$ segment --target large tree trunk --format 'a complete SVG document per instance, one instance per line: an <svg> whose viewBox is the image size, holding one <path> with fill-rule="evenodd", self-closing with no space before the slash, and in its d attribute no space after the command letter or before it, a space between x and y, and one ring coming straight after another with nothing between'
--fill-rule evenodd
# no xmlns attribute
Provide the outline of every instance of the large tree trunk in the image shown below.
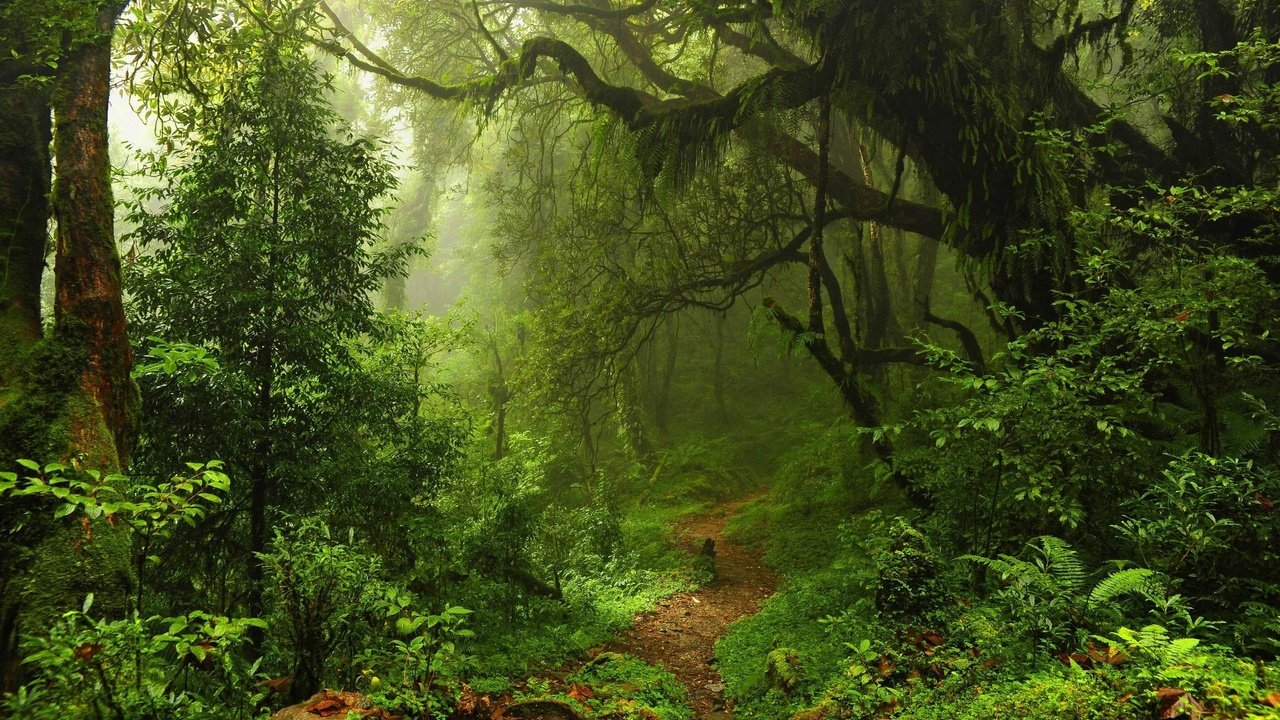
<svg viewBox="0 0 1280 720"><path fill-rule="evenodd" d="M0 288L0 346L28 349L3 355L8 364L0 376L0 463L8 470L19 457L111 473L125 469L135 436L138 395L130 377L131 353L124 320L119 258L115 244L107 136L111 34L119 9L86 1L70 8L96 24L96 36L63 51L51 95L7 84L0 91L0 207L15 223L6 227L5 283ZM4 582L0 582L0 669L6 689L19 682L18 636L44 630L66 610L79 606L88 592L95 593L95 613L110 615L124 612L132 583L129 533L100 520L89 524L51 519L46 509L9 502L0 507ZM43 268L48 212L50 103L55 117L53 140L57 171L53 206L57 224L55 267L55 322L53 336L40 341L40 276Z"/></svg>
<svg viewBox="0 0 1280 720"><path fill-rule="evenodd" d="M644 418L636 386L635 369L631 364L625 364L618 372L614 396L618 422L622 440L633 457L646 465L652 458L654 448L644 423Z"/></svg>
<svg viewBox="0 0 1280 720"><path fill-rule="evenodd" d="M21 350L30 348L41 337L41 279L44 266L49 215L51 116L48 96L42 91L9 85L5 79L0 79L0 335L5 339L0 345L0 385L7 385L20 362Z"/></svg>
<svg viewBox="0 0 1280 720"><path fill-rule="evenodd" d="M12 78L4 78L0 93L0 301L0 463L6 471L19 456L27 455L45 433L44 422L28 413L30 403L22 402L20 383L27 358L40 340L40 285L44 262L49 214L48 197L49 189L51 114L46 94L10 85ZM25 537L11 531L10 513L17 509L4 503L0 507L0 524L6 529L0 540L0 677L4 678L0 692L15 691L21 658L17 650L21 628L21 607L14 596L20 584L19 571L31 560Z"/></svg>
<svg viewBox="0 0 1280 720"><path fill-rule="evenodd" d="M655 391L656 397L654 415L655 426L664 438L668 433L668 425L670 413L670 401L671 393L678 355L679 332L678 317L672 317L664 324L666 328L666 353L660 381ZM656 343L651 352L656 352Z"/></svg>
<svg viewBox="0 0 1280 720"><path fill-rule="evenodd" d="M86 356L79 386L87 406L73 409L70 429L72 445L90 467L126 467L135 437L138 394L130 376L131 350L126 330L121 285L121 266L114 233L107 122L110 87L111 32L119 8L107 7L98 10L99 39L73 51L60 67L62 72L54 95L56 176L54 209L57 223L55 278L55 331L59 337L83 348Z"/></svg>

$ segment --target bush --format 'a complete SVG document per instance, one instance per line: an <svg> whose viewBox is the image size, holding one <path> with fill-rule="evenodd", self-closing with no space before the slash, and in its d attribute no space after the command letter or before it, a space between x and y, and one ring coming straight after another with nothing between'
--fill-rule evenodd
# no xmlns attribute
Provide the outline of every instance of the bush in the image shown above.
<svg viewBox="0 0 1280 720"><path fill-rule="evenodd" d="M932 550L924 535L900 518L890 530L891 547L877 557L878 580L875 591L875 606L881 617L892 622L911 622L939 610L945 598L944 587L940 578L943 566L941 560Z"/></svg>
<svg viewBox="0 0 1280 720"><path fill-rule="evenodd" d="M373 595L378 589L379 560L331 539L327 525L310 518L286 534L278 530L271 551L262 555L270 583L270 594L279 619L275 624L280 630L281 654L292 659L291 700L301 700L319 690L326 679L336 679L340 668L328 668L330 659L339 648L346 644L347 649L373 639L366 619ZM348 661L346 682L352 680Z"/></svg>
<svg viewBox="0 0 1280 720"><path fill-rule="evenodd" d="M88 596L81 611L67 612L46 636L29 637L24 644L25 662L33 678L16 692L0 696L0 708L5 716L35 720L72 720L109 717L119 720L217 720L228 717L249 718L256 716L265 693L257 686L257 663L245 663L242 652L250 627L266 627L260 620L220 617L197 611L175 617L132 617L120 620L97 619L88 614L93 596Z"/></svg>

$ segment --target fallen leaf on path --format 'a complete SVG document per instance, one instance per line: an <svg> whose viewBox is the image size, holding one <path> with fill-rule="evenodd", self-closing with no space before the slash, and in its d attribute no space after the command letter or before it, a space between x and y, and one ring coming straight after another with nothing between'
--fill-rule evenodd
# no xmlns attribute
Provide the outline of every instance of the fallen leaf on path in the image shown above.
<svg viewBox="0 0 1280 720"><path fill-rule="evenodd" d="M323 717L335 716L345 705L334 699L324 699L308 705L305 709L306 711Z"/></svg>

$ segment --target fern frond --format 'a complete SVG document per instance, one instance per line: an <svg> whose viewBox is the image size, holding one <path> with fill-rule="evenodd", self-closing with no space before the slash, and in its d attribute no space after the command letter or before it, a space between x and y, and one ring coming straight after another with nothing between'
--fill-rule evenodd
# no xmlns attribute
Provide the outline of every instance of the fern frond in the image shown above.
<svg viewBox="0 0 1280 720"><path fill-rule="evenodd" d="M991 558L975 555L962 555L956 559L981 565L998 574L1002 580L1021 581L1026 581L1029 576L1041 574L1039 568L1012 556L1002 554L998 557Z"/></svg>
<svg viewBox="0 0 1280 720"><path fill-rule="evenodd" d="M982 565L995 572L1006 585L1008 590L1012 590L1020 597L1025 597L1029 592L1030 596L1048 598L1061 595L1061 589L1054 577L1044 571L1040 566L1003 553L998 558L988 558L970 555L959 558Z"/></svg>
<svg viewBox="0 0 1280 720"><path fill-rule="evenodd" d="M1144 568L1130 568L1113 572L1096 584L1090 593L1088 601L1091 607L1096 607L1107 604L1121 596L1133 593L1140 593L1145 594L1153 590L1154 577L1155 573L1151 570Z"/></svg>
<svg viewBox="0 0 1280 720"><path fill-rule="evenodd" d="M1045 535L1034 539L1027 545L1041 558L1037 563L1043 572L1052 578L1058 590L1070 594L1077 594L1083 587L1087 574L1086 567L1070 544L1060 538Z"/></svg>
<svg viewBox="0 0 1280 720"><path fill-rule="evenodd" d="M1165 666L1177 665L1185 662L1200 642L1197 638L1178 638L1157 649L1156 653L1160 663Z"/></svg>

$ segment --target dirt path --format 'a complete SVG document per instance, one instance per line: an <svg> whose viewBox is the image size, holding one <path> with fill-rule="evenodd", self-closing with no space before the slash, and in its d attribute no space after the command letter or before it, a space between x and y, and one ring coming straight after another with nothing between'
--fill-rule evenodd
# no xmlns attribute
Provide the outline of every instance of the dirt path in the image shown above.
<svg viewBox="0 0 1280 720"><path fill-rule="evenodd" d="M652 664L662 665L689 688L691 703L698 719L715 720L733 717L724 704L722 679L712 664L715 643L731 622L758 611L762 601L776 591L779 579L752 552L723 538L725 524L752 498L747 498L681 522L676 529L678 543L692 553L698 553L707 537L715 542L717 578L709 584L695 591L674 595L660 602L654 611L638 616L632 628L607 649L632 655Z"/></svg>

